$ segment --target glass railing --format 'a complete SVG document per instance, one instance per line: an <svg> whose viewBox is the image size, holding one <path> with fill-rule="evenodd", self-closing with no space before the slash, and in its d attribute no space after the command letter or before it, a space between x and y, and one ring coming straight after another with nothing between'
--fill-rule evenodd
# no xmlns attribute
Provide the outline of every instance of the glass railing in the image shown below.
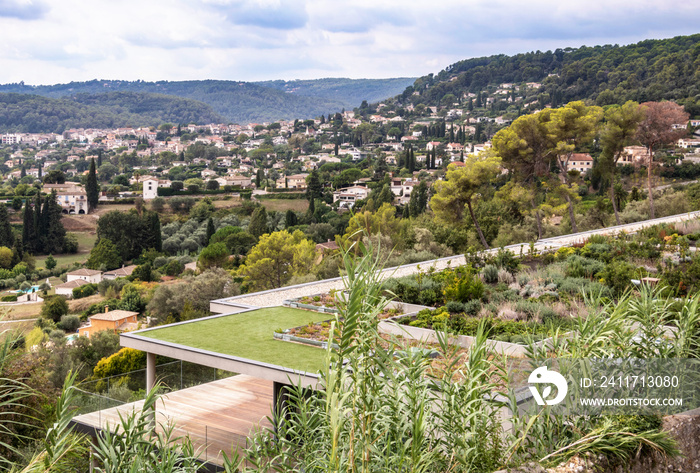
<svg viewBox="0 0 700 473"><path fill-rule="evenodd" d="M248 440L246 435L200 421L192 417L178 419L167 414L159 406L163 403L167 404L168 394L184 389L208 383L234 374L179 361L175 361L156 366L156 378L161 388L161 394L165 397L157 402L154 420L158 432L171 431L171 440L179 444L183 438L190 438L199 460L219 465L223 464L223 452L230 456L238 449L246 447ZM142 408L138 401L144 400L146 393L146 370L142 369L100 379L86 381L76 387L75 416L80 416L80 422L99 429L109 428L113 430L120 421L120 416L126 416L133 410Z"/></svg>

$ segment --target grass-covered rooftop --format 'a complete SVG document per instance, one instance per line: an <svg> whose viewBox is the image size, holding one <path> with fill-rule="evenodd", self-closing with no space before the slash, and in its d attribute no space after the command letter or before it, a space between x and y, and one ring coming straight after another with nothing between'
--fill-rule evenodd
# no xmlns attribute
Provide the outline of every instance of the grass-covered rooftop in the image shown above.
<svg viewBox="0 0 700 473"><path fill-rule="evenodd" d="M140 332L141 336L204 350L263 362L305 372L314 373L322 369L326 354L324 350L310 346L282 341L274 339L273 334L277 329L285 329L330 319L332 315L285 307L270 307L242 313L202 320Z"/></svg>

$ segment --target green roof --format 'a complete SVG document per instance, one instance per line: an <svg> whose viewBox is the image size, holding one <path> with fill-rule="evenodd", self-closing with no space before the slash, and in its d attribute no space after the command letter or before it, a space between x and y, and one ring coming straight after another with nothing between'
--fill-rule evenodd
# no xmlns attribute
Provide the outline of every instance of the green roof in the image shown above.
<svg viewBox="0 0 700 473"><path fill-rule="evenodd" d="M140 336L223 354L254 360L305 372L315 373L323 369L326 355L325 350L312 346L278 340L272 334L278 329L286 329L331 319L332 315L285 307L270 307L231 315L209 318L188 323L169 326L140 332Z"/></svg>

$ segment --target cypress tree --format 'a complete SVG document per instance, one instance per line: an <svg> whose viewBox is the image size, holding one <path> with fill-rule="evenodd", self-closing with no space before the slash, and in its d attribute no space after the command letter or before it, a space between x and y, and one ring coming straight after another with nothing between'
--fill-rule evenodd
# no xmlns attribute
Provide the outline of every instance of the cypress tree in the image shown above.
<svg viewBox="0 0 700 473"><path fill-rule="evenodd" d="M252 215L248 227L248 233L254 236L259 238L262 234L268 233L267 218L266 210L264 206L260 206L255 209Z"/></svg>
<svg viewBox="0 0 700 473"><path fill-rule="evenodd" d="M295 214L297 213L290 209L286 211L285 218L285 228L289 228L297 225L298 221L297 215Z"/></svg>
<svg viewBox="0 0 700 473"><path fill-rule="evenodd" d="M90 166L86 184L86 190L88 206L88 211L92 211L96 208L98 204L99 194L99 186L97 180L95 162L94 158L91 158Z"/></svg>
<svg viewBox="0 0 700 473"><path fill-rule="evenodd" d="M22 242L23 246L26 251L33 252L34 248L33 249L35 231L34 220L34 213L28 198L25 202L23 217L23 223Z"/></svg>
<svg viewBox="0 0 700 473"><path fill-rule="evenodd" d="M26 176L26 171L24 165L22 165L21 168L20 174L20 178L22 178Z"/></svg>
<svg viewBox="0 0 700 473"><path fill-rule="evenodd" d="M100 148L98 151L97 163L97 167L100 167L102 164L102 151Z"/></svg>
<svg viewBox="0 0 700 473"><path fill-rule="evenodd" d="M44 200L42 215L43 224L46 229L43 241L43 252L53 254L63 252L66 241L66 232L62 222L62 209L57 200L55 190Z"/></svg>
<svg viewBox="0 0 700 473"><path fill-rule="evenodd" d="M10 225L8 211L7 213L7 208L4 204L0 204L0 245L8 248L12 248L14 246L15 240L12 228Z"/></svg>
<svg viewBox="0 0 700 473"><path fill-rule="evenodd" d="M205 244L209 245L210 242L213 235L215 234L216 230L213 220L210 216L207 222L207 230Z"/></svg>
<svg viewBox="0 0 700 473"><path fill-rule="evenodd" d="M24 250L22 242L19 238L16 238L14 243L12 261L12 265L13 267L17 264L23 260Z"/></svg>
<svg viewBox="0 0 700 473"><path fill-rule="evenodd" d="M159 216L157 212L148 212L149 223L148 221L149 233L151 238L152 248L158 252L162 252L162 241L161 226ZM213 224L210 217L209 221ZM209 228L206 229L209 231Z"/></svg>
<svg viewBox="0 0 700 473"><path fill-rule="evenodd" d="M38 166L38 177L41 181L42 177L42 163L43 162L39 161Z"/></svg>
<svg viewBox="0 0 700 473"><path fill-rule="evenodd" d="M36 230L34 242L34 247L36 252L44 252L46 244L48 230L47 225L48 210L46 204L42 202L41 194L37 193L34 210L34 226Z"/></svg>

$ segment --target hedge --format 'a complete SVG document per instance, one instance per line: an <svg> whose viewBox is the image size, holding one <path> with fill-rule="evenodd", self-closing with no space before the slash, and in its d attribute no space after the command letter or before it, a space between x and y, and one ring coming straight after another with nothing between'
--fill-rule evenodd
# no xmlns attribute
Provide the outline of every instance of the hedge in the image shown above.
<svg viewBox="0 0 700 473"><path fill-rule="evenodd" d="M209 190L198 190L197 192L193 192L187 189L184 189L180 191L176 191L171 188L163 187L159 187L157 191L158 196L162 197L177 196L204 195L214 195L223 194L231 192L235 192L241 190L240 186L231 186L233 188L230 190L225 189ZM228 188L229 186L224 186Z"/></svg>
<svg viewBox="0 0 700 473"><path fill-rule="evenodd" d="M289 194L282 193L270 193L266 194L259 194L255 197L262 200L267 199L278 199L287 200L306 199L306 193L287 193Z"/></svg>
<svg viewBox="0 0 700 473"><path fill-rule="evenodd" d="M78 299L86 297L93 295L97 292L97 284L87 284L82 286L77 287L72 290L73 295L73 299Z"/></svg>

